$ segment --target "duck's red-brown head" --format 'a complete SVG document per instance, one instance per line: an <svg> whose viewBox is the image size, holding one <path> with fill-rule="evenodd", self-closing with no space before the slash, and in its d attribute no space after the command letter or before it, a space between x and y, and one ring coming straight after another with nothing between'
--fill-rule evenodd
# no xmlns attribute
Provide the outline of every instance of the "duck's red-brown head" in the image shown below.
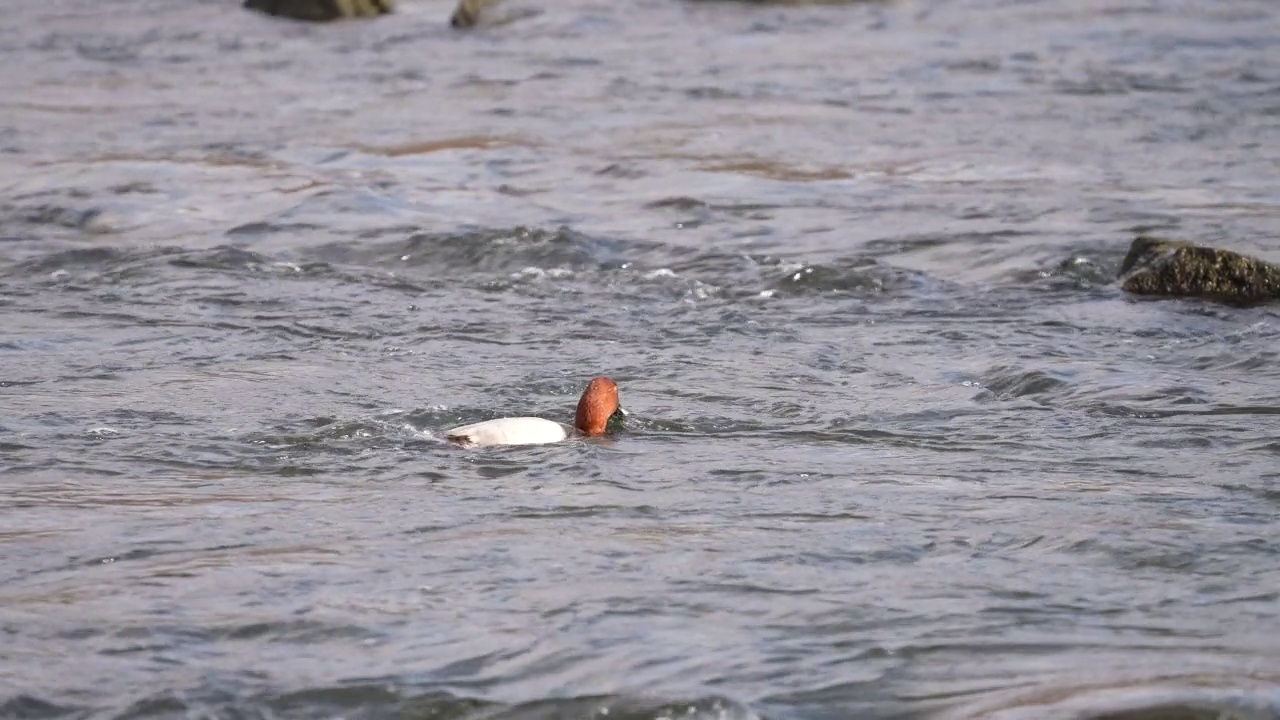
<svg viewBox="0 0 1280 720"><path fill-rule="evenodd" d="M601 376L594 379L589 383L578 404L575 422L576 429L587 436L599 436L604 434L609 418L616 414L625 414L619 403L618 385L609 378Z"/></svg>

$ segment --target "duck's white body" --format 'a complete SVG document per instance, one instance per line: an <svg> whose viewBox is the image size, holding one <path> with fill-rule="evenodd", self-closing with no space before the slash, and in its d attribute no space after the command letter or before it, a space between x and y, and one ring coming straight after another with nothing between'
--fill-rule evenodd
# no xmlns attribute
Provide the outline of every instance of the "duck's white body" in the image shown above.
<svg viewBox="0 0 1280 720"><path fill-rule="evenodd" d="M563 441L569 437L570 429L560 423L536 417L510 417L495 419L458 427L448 430L446 435L449 440L469 446L546 444Z"/></svg>

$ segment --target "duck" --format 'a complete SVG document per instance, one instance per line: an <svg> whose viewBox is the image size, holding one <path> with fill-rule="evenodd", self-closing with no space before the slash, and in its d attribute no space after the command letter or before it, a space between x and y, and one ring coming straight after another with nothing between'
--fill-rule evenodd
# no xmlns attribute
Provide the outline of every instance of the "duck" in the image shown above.
<svg viewBox="0 0 1280 720"><path fill-rule="evenodd" d="M458 427L446 431L446 440L465 447L485 446L547 444L563 441L574 435L589 437L604 436L609 418L628 415L620 405L618 386L611 378L600 376L591 380L579 400L573 427L568 427L558 422L536 417L504 417Z"/></svg>

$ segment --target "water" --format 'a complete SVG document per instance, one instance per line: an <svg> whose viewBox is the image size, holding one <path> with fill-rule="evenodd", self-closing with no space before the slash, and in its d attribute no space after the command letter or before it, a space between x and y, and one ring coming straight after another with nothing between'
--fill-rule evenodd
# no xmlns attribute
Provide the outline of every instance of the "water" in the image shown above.
<svg viewBox="0 0 1280 720"><path fill-rule="evenodd" d="M544 0L518 21L469 34L447 28L450 3L405 0L395 17L308 27L240 11L234 1L64 0L14 5L0 37L0 441L0 717L885 718L1271 718L1280 716L1280 321L1276 308L1126 299L1110 281L1135 231L1156 231L1280 260L1280 19L1271 0L973 1L788 7L668 0ZM578 392L597 373L615 377L632 416L611 440L463 451L439 441L444 428L510 413L570 419Z"/></svg>

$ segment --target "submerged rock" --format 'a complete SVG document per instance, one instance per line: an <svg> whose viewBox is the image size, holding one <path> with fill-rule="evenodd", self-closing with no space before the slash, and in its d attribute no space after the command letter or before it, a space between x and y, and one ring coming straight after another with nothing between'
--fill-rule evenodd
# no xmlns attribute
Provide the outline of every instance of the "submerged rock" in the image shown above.
<svg viewBox="0 0 1280 720"><path fill-rule="evenodd" d="M1123 290L1132 294L1203 298L1238 304L1250 304L1280 299L1280 266L1227 250L1198 246L1188 242L1140 235L1133 242L1120 270Z"/></svg>
<svg viewBox="0 0 1280 720"><path fill-rule="evenodd" d="M326 21L344 18L372 16L392 12L395 0L245 0L244 7L277 16L310 21Z"/></svg>

